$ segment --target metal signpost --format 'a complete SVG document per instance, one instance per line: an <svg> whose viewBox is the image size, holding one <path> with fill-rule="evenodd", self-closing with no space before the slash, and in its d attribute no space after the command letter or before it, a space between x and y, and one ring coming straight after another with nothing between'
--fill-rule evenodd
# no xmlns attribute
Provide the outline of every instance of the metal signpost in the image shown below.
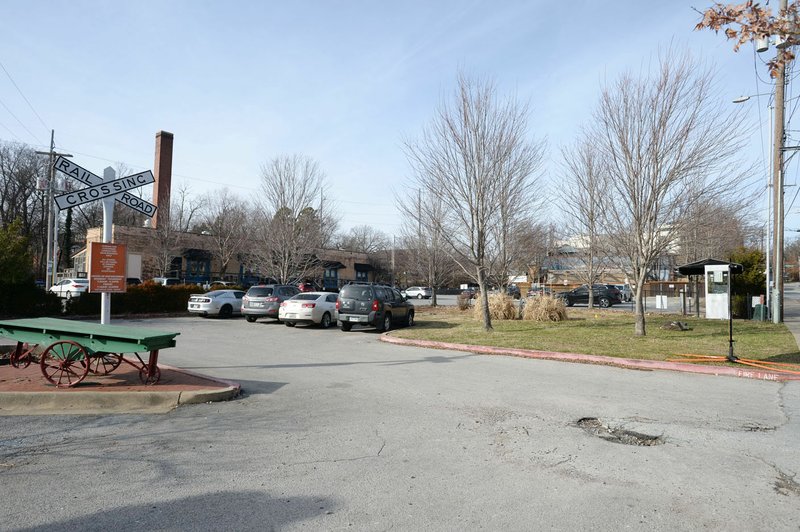
<svg viewBox="0 0 800 532"><path fill-rule="evenodd" d="M113 211L115 201L128 206L149 217L155 214L157 207L150 203L129 193L134 188L153 183L155 180L151 171L147 171L116 179L115 171L109 167L105 169L102 178L68 160L60 156L54 162L54 169L89 186L86 188L59 195L53 198L60 211L96 200L102 200L103 208L103 244L110 244L112 239ZM101 289L101 324L110 324L110 291Z"/></svg>

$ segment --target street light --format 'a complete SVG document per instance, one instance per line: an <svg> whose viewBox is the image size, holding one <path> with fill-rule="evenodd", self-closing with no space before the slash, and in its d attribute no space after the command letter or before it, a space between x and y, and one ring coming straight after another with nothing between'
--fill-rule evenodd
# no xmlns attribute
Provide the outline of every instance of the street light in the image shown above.
<svg viewBox="0 0 800 532"><path fill-rule="evenodd" d="M775 228L771 226L772 218L772 194L770 194L770 189L773 185L773 176L767 176L766 192L767 202L766 214L767 218L765 246L765 261L766 265L765 270L765 297L765 302L768 314L772 309L770 303L772 298L771 265L770 256L771 252L772 236ZM772 95L772 93L761 93L750 95L743 95L731 101L736 104L747 102L752 97ZM770 105L770 109L774 114L774 107Z"/></svg>

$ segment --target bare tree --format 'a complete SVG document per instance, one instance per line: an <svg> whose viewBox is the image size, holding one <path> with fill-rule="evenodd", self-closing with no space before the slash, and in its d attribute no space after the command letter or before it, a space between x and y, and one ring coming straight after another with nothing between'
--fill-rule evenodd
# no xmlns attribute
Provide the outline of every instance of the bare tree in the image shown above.
<svg viewBox="0 0 800 532"><path fill-rule="evenodd" d="M432 293L431 306L438 306L437 295L438 288L443 286L452 273L452 260L445 251L445 240L441 232L443 227L434 221L443 216L443 205L440 197L426 195L425 199L419 192L416 204L412 207L406 202L398 201L398 205L401 211L408 215L404 218L411 222L402 229L403 235L402 240L408 262L407 267L410 267L422 283L431 287Z"/></svg>
<svg viewBox="0 0 800 532"><path fill-rule="evenodd" d="M294 282L318 273L320 267L316 252L330 241L337 225L329 210L329 206L324 197L325 177L317 162L307 156L297 155L288 155L274 158L262 167L262 195L257 210L256 228L253 233L258 245L253 257L263 275L268 275L283 283Z"/></svg>
<svg viewBox="0 0 800 532"><path fill-rule="evenodd" d="M200 229L204 232L209 234L213 242L212 254L219 264L219 275L224 276L231 261L240 254L248 237L247 227L248 217L248 212L242 201L226 189L207 195L204 202L205 207L202 212L200 219Z"/></svg>
<svg viewBox="0 0 800 532"><path fill-rule="evenodd" d="M360 225L351 228L348 233L337 236L337 248L371 254L385 251L391 248L391 237L382 231L368 225Z"/></svg>
<svg viewBox="0 0 800 532"><path fill-rule="evenodd" d="M406 142L406 154L414 170L415 187L421 190L423 195L438 199L430 205L441 204L441 216L437 217L423 204L423 214L415 218L428 232L439 231L447 251L465 272L478 283L483 294L487 294L487 278L498 252L505 248L504 235L510 234L518 217L525 217L525 209L532 204L534 173L541 161L544 147L543 142L531 143L527 129L528 109L513 98L500 100L492 83L468 79L460 74L453 102L441 104L434 118L418 140ZM482 297L484 330L492 330L487 298ZM499 232L493 229L499 225L503 226Z"/></svg>
<svg viewBox="0 0 800 532"><path fill-rule="evenodd" d="M614 203L605 192L607 187L598 150L588 135L584 135L573 147L562 149L563 162L562 166L563 184L561 191L561 203L567 218L566 227L572 238L573 246L576 250L575 258L581 263L582 267L575 270L575 274L581 282L586 283L589 289L588 307L592 308L594 301L593 285L599 281L607 266L607 253L603 246L607 240L602 233L602 216L605 209L615 209Z"/></svg>
<svg viewBox="0 0 800 532"><path fill-rule="evenodd" d="M692 60L689 55L670 52L660 57L655 68L646 69L638 78L626 74L603 89L591 132L596 141L608 176L609 192L622 201L607 211L604 223L615 249L615 256L623 259L635 283L635 335L646 335L643 307L643 286L649 270L663 256L674 252L678 236L689 223L688 215L698 203L720 201L736 194L742 185L746 174L737 156L743 145L742 115L715 98L712 72Z"/></svg>
<svg viewBox="0 0 800 532"><path fill-rule="evenodd" d="M163 205L159 206L158 224L153 233L153 240L155 267L161 276L165 276L172 268L172 262L175 257L179 256L182 250L182 234L190 231L197 222L201 210L204 206L203 199L191 196L188 185L182 185L172 197L169 208L165 209Z"/></svg>
<svg viewBox="0 0 800 532"><path fill-rule="evenodd" d="M37 276L44 276L47 220L46 193L37 186L47 180L47 159L36 155L33 149L24 144L0 142L0 226L5 227L19 219L21 231L30 238L32 254L38 262Z"/></svg>

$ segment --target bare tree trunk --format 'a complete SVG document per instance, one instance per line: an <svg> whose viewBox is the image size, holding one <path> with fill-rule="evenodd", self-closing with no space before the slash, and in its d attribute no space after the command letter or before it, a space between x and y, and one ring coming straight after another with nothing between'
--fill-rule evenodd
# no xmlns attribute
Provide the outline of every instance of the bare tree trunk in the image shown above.
<svg viewBox="0 0 800 532"><path fill-rule="evenodd" d="M480 300L482 308L484 331L492 331L493 327L491 321L491 316L489 308L488 295L488 291L486 271L484 267L478 267L477 272L477 276L480 293Z"/></svg>

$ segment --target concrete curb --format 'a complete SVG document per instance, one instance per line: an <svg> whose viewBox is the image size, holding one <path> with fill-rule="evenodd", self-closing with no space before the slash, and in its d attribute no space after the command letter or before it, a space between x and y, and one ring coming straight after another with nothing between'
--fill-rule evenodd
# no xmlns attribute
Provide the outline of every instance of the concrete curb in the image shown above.
<svg viewBox="0 0 800 532"><path fill-rule="evenodd" d="M240 384L234 382L207 376L160 363L159 367L206 380L218 386L202 390L184 390L176 389L165 391L158 390L157 385L152 390L122 391L83 391L77 390L29 391L0 392L0 416L21 415L88 415L166 413L181 405L196 404L231 400L238 396L241 390Z"/></svg>
<svg viewBox="0 0 800 532"><path fill-rule="evenodd" d="M593 355L541 351L512 348L503 348L421 340L414 340L394 337L389 333L385 333L380 336L380 340L388 343L438 349L455 350L488 355L502 355L526 358L606 365L624 368L650 371L655 370L662 370L721 376L728 376L781 382L785 381L800 380L800 376L755 368L742 369L728 366L711 366L677 362L642 360Z"/></svg>

